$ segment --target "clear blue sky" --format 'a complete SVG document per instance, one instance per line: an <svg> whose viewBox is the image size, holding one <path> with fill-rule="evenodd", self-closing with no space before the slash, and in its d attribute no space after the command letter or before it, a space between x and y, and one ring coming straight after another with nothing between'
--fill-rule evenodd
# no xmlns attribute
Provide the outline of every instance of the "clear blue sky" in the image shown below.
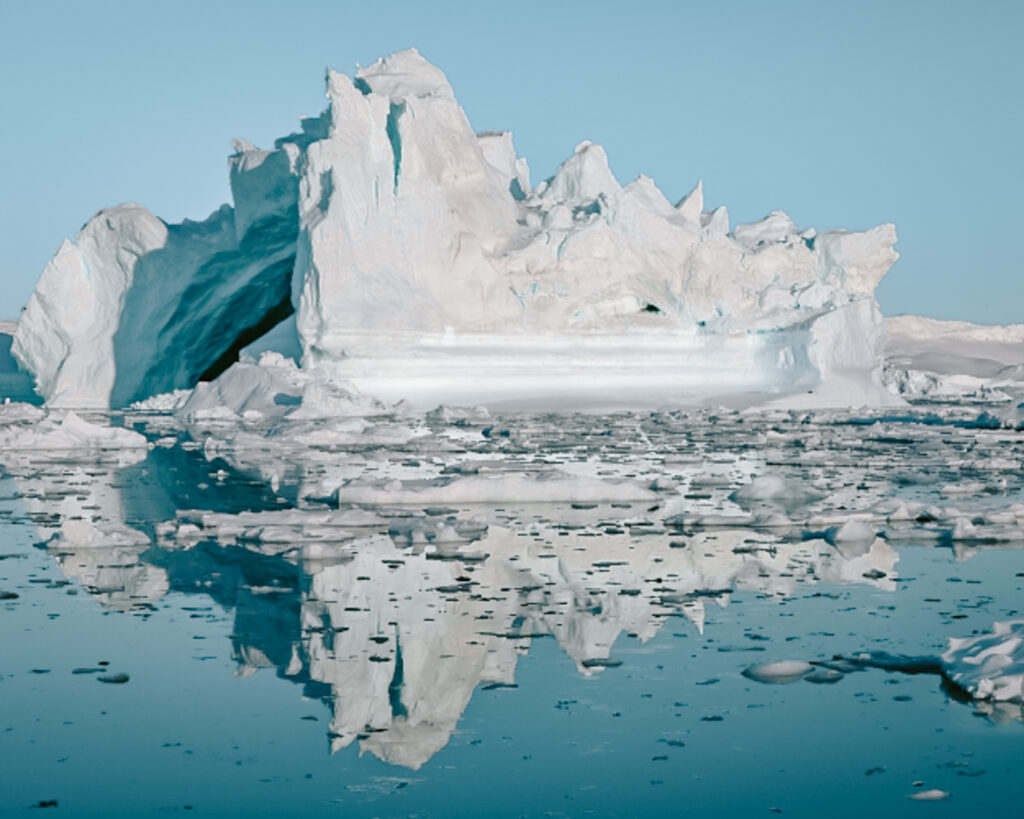
<svg viewBox="0 0 1024 819"><path fill-rule="evenodd" d="M755 220L780 207L802 226L864 228L889 220L897 223L902 257L878 291L884 313L910 312L985 322L1024 322L1024 277L1017 244L1024 213L1024 1L747 2L444 2L235 2L227 0L156 2L0 2L0 158L0 317L16 315L52 252L99 208L125 201L138 201L168 221L203 217L228 198L226 159L230 137L244 136L263 146L294 129L298 116L322 110L324 66L348 72L385 54L413 45L445 71L476 130L509 128L537 183L585 138L603 144L622 182L645 172L674 200L703 178L708 205L727 204L734 222Z"/></svg>

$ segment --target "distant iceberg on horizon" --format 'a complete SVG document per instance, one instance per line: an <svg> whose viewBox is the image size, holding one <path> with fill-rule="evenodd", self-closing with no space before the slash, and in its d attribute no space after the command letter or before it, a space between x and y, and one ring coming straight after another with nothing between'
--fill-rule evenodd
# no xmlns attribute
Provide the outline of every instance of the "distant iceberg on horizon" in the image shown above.
<svg viewBox="0 0 1024 819"><path fill-rule="evenodd" d="M898 255L891 223L863 232L801 230L780 210L760 222L731 228L725 207L705 211L702 184L674 206L647 176L620 186L601 147L584 141L550 178L533 187L526 160L516 156L509 132L474 132L443 73L413 49L384 58L350 76L327 71L327 109L265 151L239 139L229 162L233 206L224 205L204 221L168 224L138 205L124 204L98 212L45 268L14 335L12 352L49 406L116 408L217 377L248 347L299 356L302 369L388 401L407 400L413 407L482 403L501 408L598 408L716 403L812 407L885 406L903 402L882 381L885 326L873 292Z"/></svg>

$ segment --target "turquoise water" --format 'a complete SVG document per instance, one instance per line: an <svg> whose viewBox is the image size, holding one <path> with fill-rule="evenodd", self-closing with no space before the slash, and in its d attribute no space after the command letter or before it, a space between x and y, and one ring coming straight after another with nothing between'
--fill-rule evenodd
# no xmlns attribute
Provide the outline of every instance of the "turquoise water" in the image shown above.
<svg viewBox="0 0 1024 819"><path fill-rule="evenodd" d="M167 540L156 525L191 507L225 513L288 506L250 474L176 446L156 449L141 463L125 466L50 463L0 481L0 591L16 595L0 602L0 811L14 814L54 800L61 815L137 816L181 811L206 815L401 816L758 816L956 815L989 811L1015 816L1024 724L952 698L937 675L855 671L832 685L756 683L740 675L750 664L779 659L820 660L867 649L919 655L940 653L947 637L969 635L1024 610L1022 549L875 543L867 558L840 554L821 538L771 535L759 530L645 533L622 523L644 510L633 504L543 504L433 511L487 519L489 527L447 558L402 542L399 511L345 550L318 556L217 535ZM134 545L112 545L110 533L89 546L52 533L75 517L72 504L147 535ZM951 793L944 801L918 804L906 796L931 787ZM884 566L884 579L866 575L857 559ZM125 684L98 681L117 672L130 676ZM1017 498L1011 483L1001 503Z"/></svg>

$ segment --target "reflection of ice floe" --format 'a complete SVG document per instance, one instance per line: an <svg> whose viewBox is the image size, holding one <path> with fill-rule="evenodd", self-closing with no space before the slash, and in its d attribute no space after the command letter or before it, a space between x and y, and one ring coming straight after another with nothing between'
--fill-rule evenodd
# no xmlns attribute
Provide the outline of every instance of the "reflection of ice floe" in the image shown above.
<svg viewBox="0 0 1024 819"><path fill-rule="evenodd" d="M23 466L13 468L18 496L24 506L27 518L33 522L39 540L55 558L64 576L77 582L104 606L120 610L128 610L152 604L162 597L168 589L167 575L162 569L143 560L142 555L149 548L150 540L144 533L126 524L122 498L117 485L117 468L108 464L94 463L86 465L49 464L42 468L37 464L30 468Z"/></svg>
<svg viewBox="0 0 1024 819"><path fill-rule="evenodd" d="M169 582L166 570L140 559L144 549L127 546L105 546L93 548L67 550L59 548L55 550L57 565L67 578L76 581L104 607L119 610L130 610L148 607L162 598L169 591Z"/></svg>
<svg viewBox="0 0 1024 819"><path fill-rule="evenodd" d="M746 508L762 504L776 504L782 507L799 507L825 497L825 493L800 481L789 480L778 474L771 473L755 477L751 482L739 488L730 497Z"/></svg>

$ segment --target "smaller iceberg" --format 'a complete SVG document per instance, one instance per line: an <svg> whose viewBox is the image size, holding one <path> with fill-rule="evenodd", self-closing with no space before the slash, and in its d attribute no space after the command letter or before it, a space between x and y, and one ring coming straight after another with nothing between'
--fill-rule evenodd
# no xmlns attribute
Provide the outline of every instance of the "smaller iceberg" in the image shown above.
<svg viewBox="0 0 1024 819"><path fill-rule="evenodd" d="M944 676L976 699L1024 705L1024 618L995 622L991 632L968 638L950 638L946 652L941 657Z"/></svg>

